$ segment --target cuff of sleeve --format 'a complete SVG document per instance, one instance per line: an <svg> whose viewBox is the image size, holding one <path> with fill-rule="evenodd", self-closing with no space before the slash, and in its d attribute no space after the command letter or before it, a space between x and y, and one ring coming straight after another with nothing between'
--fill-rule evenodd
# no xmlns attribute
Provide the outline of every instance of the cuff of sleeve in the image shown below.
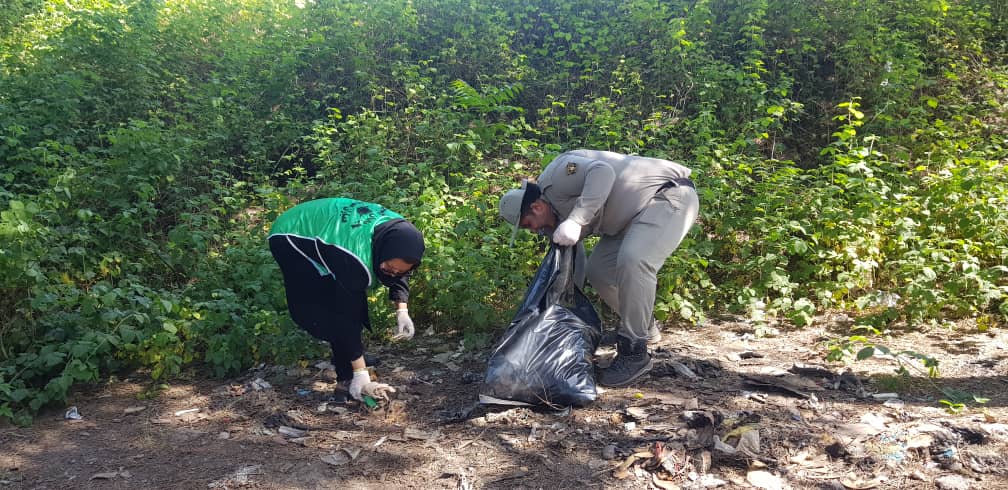
<svg viewBox="0 0 1008 490"><path fill-rule="evenodd" d="M573 221L583 227L587 226L590 221L591 216L586 216L588 212L581 210L576 209L566 218Z"/></svg>

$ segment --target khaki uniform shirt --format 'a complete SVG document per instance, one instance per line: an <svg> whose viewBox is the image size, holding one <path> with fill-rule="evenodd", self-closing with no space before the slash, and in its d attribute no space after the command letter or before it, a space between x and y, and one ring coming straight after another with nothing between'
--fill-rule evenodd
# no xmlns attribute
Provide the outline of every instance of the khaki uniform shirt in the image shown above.
<svg viewBox="0 0 1008 490"><path fill-rule="evenodd" d="M676 178L689 178L691 169L675 162L654 158L626 155L607 151L575 150L562 154L550 162L537 179L543 198L553 206L560 219L572 219L583 227L582 238L590 233L605 235L618 235L649 202L661 186Z"/></svg>

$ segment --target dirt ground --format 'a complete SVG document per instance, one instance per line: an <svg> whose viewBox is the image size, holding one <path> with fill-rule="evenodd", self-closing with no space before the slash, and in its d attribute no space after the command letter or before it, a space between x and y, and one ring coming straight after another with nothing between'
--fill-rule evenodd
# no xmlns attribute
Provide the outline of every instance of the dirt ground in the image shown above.
<svg viewBox="0 0 1008 490"><path fill-rule="evenodd" d="M1002 330L968 333L938 330L894 336L888 347L927 353L942 360L938 387L990 399L952 414L939 400L948 397L916 370L911 378L894 377L894 360L874 358L848 365L825 363L823 341L847 327L843 315L820 318L812 327L761 338L747 321L711 320L703 327L664 327L664 339L655 346L656 368L632 388L605 390L592 406L559 412L479 405L477 401L489 348L466 351L458 338L419 336L411 342L373 349L384 359L375 374L398 389L392 401L372 410L358 403L326 403L331 393L331 372L316 368L261 366L238 378L222 381L196 375L175 382L152 398L141 396L150 386L140 378L114 381L75 392L69 401L82 418L67 420L65 410L40 414L33 428L0 427L0 489L115 488L399 488L446 489L519 488L804 488L839 489L1008 488L1008 333Z"/></svg>

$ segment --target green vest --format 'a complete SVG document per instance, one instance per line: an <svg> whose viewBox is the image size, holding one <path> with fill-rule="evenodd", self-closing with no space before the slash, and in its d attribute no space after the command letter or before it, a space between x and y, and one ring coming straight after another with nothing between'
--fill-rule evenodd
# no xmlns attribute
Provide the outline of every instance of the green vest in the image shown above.
<svg viewBox="0 0 1008 490"><path fill-rule="evenodd" d="M352 255L367 272L369 286L373 284L372 271L372 245L374 229L380 224L396 219L402 219L402 216L387 209L380 205L346 198L323 198L302 203L284 212L272 225L269 236L286 235L316 240L324 244L333 246ZM322 274L331 273L324 265L312 261Z"/></svg>

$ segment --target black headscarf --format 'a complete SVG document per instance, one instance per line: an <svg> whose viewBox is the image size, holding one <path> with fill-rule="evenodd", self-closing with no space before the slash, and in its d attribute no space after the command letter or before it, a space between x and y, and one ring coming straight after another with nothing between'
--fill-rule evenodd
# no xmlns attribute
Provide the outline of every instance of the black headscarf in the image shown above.
<svg viewBox="0 0 1008 490"><path fill-rule="evenodd" d="M372 244L373 262L376 269L382 262L395 258L399 258L414 264L419 264L423 256L425 249L422 233L411 223L403 219L395 219L382 224L375 228Z"/></svg>

